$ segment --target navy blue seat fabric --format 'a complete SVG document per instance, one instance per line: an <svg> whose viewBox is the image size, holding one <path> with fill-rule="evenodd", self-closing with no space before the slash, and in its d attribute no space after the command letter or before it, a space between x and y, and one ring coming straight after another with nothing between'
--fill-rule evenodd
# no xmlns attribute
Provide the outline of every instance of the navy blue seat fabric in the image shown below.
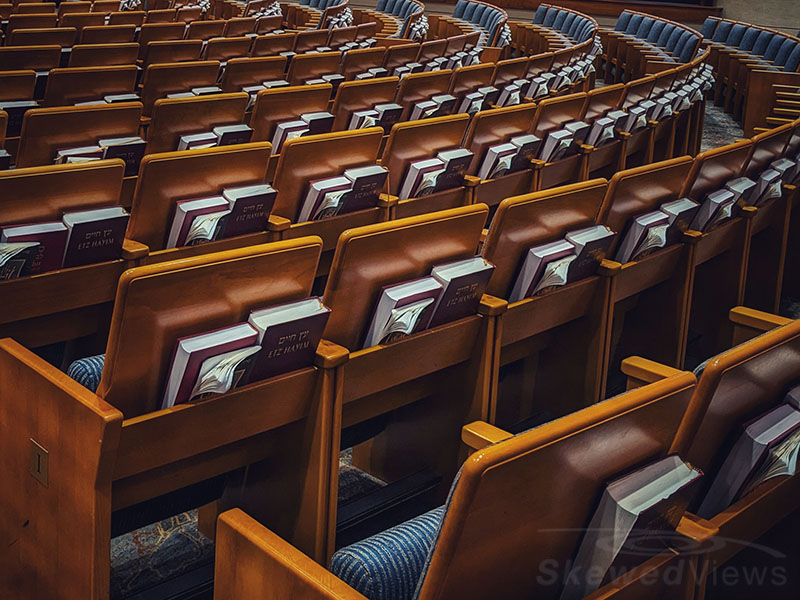
<svg viewBox="0 0 800 600"><path fill-rule="evenodd" d="M547 27L552 27L558 13L558 9L554 7L550 7L545 15L545 17L542 24Z"/></svg>
<svg viewBox="0 0 800 600"><path fill-rule="evenodd" d="M463 18L463 16L468 4L465 0L459 0L456 5L453 12L453 16L456 18Z"/></svg>
<svg viewBox="0 0 800 600"><path fill-rule="evenodd" d="M576 19L578 15L575 13L569 12L567 16L559 29L561 32L565 33L569 31L573 23Z"/></svg>
<svg viewBox="0 0 800 600"><path fill-rule="evenodd" d="M725 39L725 44L730 47L738 47L742 40L748 28L745 24L735 24L731 30L726 40Z"/></svg>
<svg viewBox="0 0 800 600"><path fill-rule="evenodd" d="M633 35L640 25L644 18L642 15L633 15L630 20L625 30L625 34Z"/></svg>
<svg viewBox="0 0 800 600"><path fill-rule="evenodd" d="M633 14L627 11L623 11L620 15L616 24L615 25L615 31L621 32L625 31L629 22L633 15Z"/></svg>
<svg viewBox="0 0 800 600"><path fill-rule="evenodd" d="M533 21L534 24L542 24L544 20L548 7L543 5L539 5L535 13Z"/></svg>
<svg viewBox="0 0 800 600"><path fill-rule="evenodd" d="M640 39L646 39L649 32L655 21L656 20L650 17L645 17L636 31L635 36Z"/></svg>
<svg viewBox="0 0 800 600"><path fill-rule="evenodd" d="M559 10L552 26L554 30L555 29L560 31L567 16L568 12L563 10Z"/></svg>
<svg viewBox="0 0 800 600"><path fill-rule="evenodd" d="M673 23L667 23L657 41L656 45L661 48L665 48L670 38L677 28Z"/></svg>
<svg viewBox="0 0 800 600"><path fill-rule="evenodd" d="M774 34L764 54L764 60L769 61L774 61L777 55L779 50L786 38Z"/></svg>
<svg viewBox="0 0 800 600"><path fill-rule="evenodd" d="M689 34L691 35L684 45L678 57L679 61L683 63L687 63L691 61L694 57L696 50L700 40L697 36Z"/></svg>
<svg viewBox="0 0 800 600"><path fill-rule="evenodd" d="M774 61L774 65L782 67L786 64L789 57L794 50L798 43L789 38L786 38L775 57Z"/></svg>
<svg viewBox="0 0 800 600"><path fill-rule="evenodd" d="M788 58L783 68L784 71L789 72L797 72L800 68L800 44L798 44L791 53Z"/></svg>
<svg viewBox="0 0 800 600"><path fill-rule="evenodd" d="M667 22L662 20L657 20L650 29L650 30L647 36L646 41L652 44L657 42L663 30L667 24Z"/></svg>
<svg viewBox="0 0 800 600"><path fill-rule="evenodd" d="M576 17L572 22L565 32L570 38L577 39L577 33L585 19L576 16Z"/></svg>
<svg viewBox="0 0 800 600"><path fill-rule="evenodd" d="M708 17L704 22L701 29L701 33L702 37L706 39L710 39L713 35L720 21L716 18L712 17Z"/></svg>
<svg viewBox="0 0 800 600"><path fill-rule="evenodd" d="M749 27L745 33L738 47L742 51L748 52L752 51L756 41L761 31L760 29L753 27Z"/></svg>
<svg viewBox="0 0 800 600"><path fill-rule="evenodd" d="M733 26L733 23L729 21L721 21L717 27L712 38L712 42L724 42L728 36Z"/></svg>
<svg viewBox="0 0 800 600"><path fill-rule="evenodd" d="M772 39L773 35L771 32L762 30L757 39L753 47L752 51L752 55L757 56L763 56L768 46Z"/></svg>
<svg viewBox="0 0 800 600"><path fill-rule="evenodd" d="M664 49L666 52L671 54L686 30L676 27L673 31L664 47Z"/></svg>

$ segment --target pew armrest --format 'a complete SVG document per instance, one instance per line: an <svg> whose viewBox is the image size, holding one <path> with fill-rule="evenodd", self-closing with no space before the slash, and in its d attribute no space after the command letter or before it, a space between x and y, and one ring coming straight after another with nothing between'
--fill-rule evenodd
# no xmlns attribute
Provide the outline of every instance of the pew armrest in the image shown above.
<svg viewBox="0 0 800 600"><path fill-rule="evenodd" d="M481 299L478 309L478 313L485 316L496 316L506 311L509 303L506 300L486 294L484 294Z"/></svg>
<svg viewBox="0 0 800 600"><path fill-rule="evenodd" d="M328 369L337 367L345 363L349 358L349 350L335 343L322 339L317 348L314 363L317 367Z"/></svg>
<svg viewBox="0 0 800 600"><path fill-rule="evenodd" d="M729 314L730 321L735 325L761 332L768 331L777 327L785 325L793 321L789 318L741 306L730 309Z"/></svg>
<svg viewBox="0 0 800 600"><path fill-rule="evenodd" d="M689 512L686 512L677 527L676 531L681 535L692 540L697 543L702 543L719 533L719 529L710 522Z"/></svg>
<svg viewBox="0 0 800 600"><path fill-rule="evenodd" d="M281 217L277 215L270 215L268 221L267 230L273 232L278 232L283 231L289 228L292 224L291 220Z"/></svg>
<svg viewBox="0 0 800 600"><path fill-rule="evenodd" d="M479 177L471 175L464 175L463 185L468 188L476 187L480 184L481 180Z"/></svg>
<svg viewBox="0 0 800 600"><path fill-rule="evenodd" d="M215 567L215 596L229 600L242 600L256 598L275 600L286 598L302 598L308 600L366 600L366 598L300 551L239 509L234 509L221 514L217 524L217 548L218 556Z"/></svg>
<svg viewBox="0 0 800 600"><path fill-rule="evenodd" d="M511 433L507 432L484 421L476 421L462 427L462 442L474 450L479 450L491 445L513 437Z"/></svg>
<svg viewBox="0 0 800 600"><path fill-rule="evenodd" d="M137 241L125 238L123 242L121 254L121 258L125 260L136 260L144 257L149 254L149 247Z"/></svg>
<svg viewBox="0 0 800 600"><path fill-rule="evenodd" d="M383 208L390 208L395 205L396 205L399 199L397 196L381 193L378 198L377 206Z"/></svg>
<svg viewBox="0 0 800 600"><path fill-rule="evenodd" d="M642 357L634 356L623 360L621 366L621 370L628 378L628 389L655 382L681 373L680 370Z"/></svg>

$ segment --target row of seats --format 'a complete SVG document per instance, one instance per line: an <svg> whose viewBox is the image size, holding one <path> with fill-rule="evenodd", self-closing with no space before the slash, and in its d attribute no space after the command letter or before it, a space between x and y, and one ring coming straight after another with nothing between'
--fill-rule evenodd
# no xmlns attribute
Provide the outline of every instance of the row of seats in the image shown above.
<svg viewBox="0 0 800 600"><path fill-rule="evenodd" d="M105 14L110 14L114 12L120 11L120 4L119 0L107 0L81 1L77 0L75 1L63 2L59 4L46 2L8 2L0 3L0 19L4 20L9 18L13 14L26 14L49 13L56 12L59 17L67 13L76 12L82 13L87 12L99 12Z"/></svg>
<svg viewBox="0 0 800 600"><path fill-rule="evenodd" d="M669 545L674 548L630 559L631 570L587 597L593 599L658 597L686 600L704 597L706 582L734 552L730 539L742 545L755 542L759 535L797 509L798 477L785 477L758 489L709 521L691 514L730 446L724 440L738 433L743 422L782 403L788 390L797 385L797 350L800 323L739 307L730 312L743 343L717 356L705 369L693 374L633 357L628 361L631 391L517 436L479 421L463 427L463 443L474 452L463 465L443 506L336 552L328 570L238 508L221 515L217 527L215 598L245 600L254 594L271 600L302 589L305 598L329 600L463 598L558 596L591 515L606 483L635 468L673 453L704 471L704 483L692 493L692 499Z"/></svg>
<svg viewBox="0 0 800 600"><path fill-rule="evenodd" d="M483 255L497 267L479 315L380 347L353 351L370 315L374 295L383 285L427 273L432 265L473 255L479 247L489 208L481 204L379 224L351 228L339 239L323 299L333 312L315 366L196 404L152 413L174 339L240 319L251 308L308 295L324 241L310 237L139 267L122 277L106 342L107 352L97 395L91 394L16 342L1 342L0 369L14 376L0 378L3 397L35 395L39 419L29 419L3 405L5 455L24 466L10 471L21 483L1 487L21 557L33 543L72 574L74 590L100 591L108 583L91 575L108 569L107 536L85 536L66 553L57 552L65 527L92 528L110 519L112 511L266 457L273 466L261 472L278 495L263 495L257 467L242 489L253 488L259 497L247 506L270 528L318 561L325 562L334 550L336 479L330 460L338 454L340 430L398 410L396 425L385 429L369 463L386 480L428 463L443 474L440 503L459 466L459 427L477 418L501 425L502 401L521 401L519 394L502 394L498 369L520 359L520 348L540 355L536 405L560 415L603 398L604 375L615 346L680 367L686 295L714 300L718 317L728 311L719 298L742 284L723 275L748 269L727 269L713 259L749 261L785 225L787 197L758 211L755 219L737 218L691 242L676 244L629 265L606 264L599 275L545 295L507 305L503 299L522 255L528 247L597 221L621 231L627 219L685 193L698 198L749 168L757 169L779 155L798 150L800 123L756 138L745 151L724 147L725 161L683 158L616 173L609 184L600 179L503 201L483 244ZM114 189L122 168L111 163L60 167L11 174L16 186L9 198L53 197L55 189L79 205L91 188L99 206L110 199L99 190ZM27 472L30 438L57 457L77 452L93 467L77 472L70 461L49 473L49 487L33 487L38 502L73 502L67 525L56 511L30 512L35 503L17 492ZM359 161L378 147L379 136L364 130L361 143L340 141L330 155ZM146 194L162 188L165 177L193 196L203 193L196 175L180 176L173 163ZM322 156L317 138L292 144L304 153L285 159L289 170L308 164L300 156ZM41 219L52 205L27 201L25 220ZM42 416L52 414L75 423L74 428L48 428ZM702 281L695 276L708 263L721 278ZM190 471L172 468L203 451ZM759 255L760 267L775 267L781 258ZM749 257L736 252L741 236L749 237ZM63 499L62 485L88 492ZM75 271L61 273L62 285L78 277ZM227 298L210 312L208 297ZM37 572L54 567L52 562L30 565ZM254 272L270 285L251 286ZM303 181L318 174L299 171L294 176ZM549 344L530 343L548 331ZM98 184L100 170L117 172ZM408 428L415 414L425 425ZM201 151L205 155L235 151L231 149ZM83 502L91 502L94 510L78 510ZM264 157L252 163L263 173ZM281 403L263 402L278 393ZM410 447L409 431L420 432ZM35 585L48 586L48 579L40 577ZM204 295L189 292L203 284ZM408 462L398 471L398 455ZM198 163L192 173L209 171ZM25 285L25 279L2 284ZM646 420L661 427L663 419Z"/></svg>
<svg viewBox="0 0 800 600"><path fill-rule="evenodd" d="M376 6L376 10L394 17L399 20L396 37L407 38L411 30L412 25L423 16L425 8L424 4L417 0L379 0Z"/></svg>
<svg viewBox="0 0 800 600"><path fill-rule="evenodd" d="M499 44L502 32L508 19L507 12L493 5L477 0L458 0L453 10L453 18L470 23L479 28L485 35L481 45L490 46L495 46Z"/></svg>
<svg viewBox="0 0 800 600"><path fill-rule="evenodd" d="M701 38L698 32L690 28L668 20L633 11L627 10L621 13L613 30L600 30L604 49L602 57L605 63L604 70L604 79L609 82L626 80L668 68L673 64L690 62L697 55Z"/></svg>
<svg viewBox="0 0 800 600"><path fill-rule="evenodd" d="M716 71L717 83L715 94L715 102L741 121L746 134L752 134L756 127L763 128L780 124L780 120L767 121L773 108L779 108L776 85L791 85L795 82L800 82L800 38L771 29L731 20L710 17L704 22L701 32L711 51L709 61ZM781 110L774 116L781 119Z"/></svg>
<svg viewBox="0 0 800 600"><path fill-rule="evenodd" d="M551 29L556 32L557 36L568 43L579 44L594 37L598 24L591 18L572 10L546 4L540 4L534 14L533 23Z"/></svg>

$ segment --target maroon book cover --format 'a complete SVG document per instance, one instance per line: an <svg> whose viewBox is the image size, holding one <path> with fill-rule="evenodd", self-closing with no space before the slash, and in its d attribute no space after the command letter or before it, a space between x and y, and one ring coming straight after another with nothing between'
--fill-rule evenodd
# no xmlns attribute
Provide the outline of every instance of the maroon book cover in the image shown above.
<svg viewBox="0 0 800 600"><path fill-rule="evenodd" d="M165 245L168 248L184 246L188 234L194 219L198 216L219 212L226 210L224 198L220 197L218 202L209 202L200 208L192 208L189 204L190 210L181 211L180 208L185 203L197 202L206 199L199 198L195 198L176 201L171 228L168 233ZM212 200L215 198L210 198L207 200ZM183 217L182 221L178 220Z"/></svg>
<svg viewBox="0 0 800 600"><path fill-rule="evenodd" d="M240 188L230 189L223 191L223 197L229 201L231 212L227 218L222 236L224 238L232 237L266 230L267 222L278 192L268 185L257 185Z"/></svg>
<svg viewBox="0 0 800 600"><path fill-rule="evenodd" d="M269 326L266 330L261 342L262 350L255 356L255 363L250 373L249 382L263 380L284 373L311 366L323 332L331 311L321 313Z"/></svg>
<svg viewBox="0 0 800 600"><path fill-rule="evenodd" d="M34 241L40 243L30 267L29 274L36 274L61 269L66 244L68 231L66 227L41 233L16 233L20 228L34 226L38 224L27 224L3 228L4 241L9 243Z"/></svg>
<svg viewBox="0 0 800 600"><path fill-rule="evenodd" d="M176 359L178 356L181 343L201 335L206 336L236 327L240 327L242 323L233 326L225 327L198 335L186 336L177 340L171 361L169 374L162 407L163 408L188 402L200 372L203 362L208 359L231 351L255 345L258 335L254 329L252 335L207 347L189 354L183 373L174 373ZM177 389L174 393L174 401L170 401L174 389L177 384Z"/></svg>
<svg viewBox="0 0 800 600"><path fill-rule="evenodd" d="M341 214L363 210L374 207L388 175L388 171L382 167L374 165L366 167L347 170L344 175L353 181L353 189L345 194L341 201L341 205L337 214Z"/></svg>
<svg viewBox="0 0 800 600"><path fill-rule="evenodd" d="M64 258L64 268L80 266L118 259L121 253L122 246L129 218L129 214L122 214L109 218L81 221L71 224L69 217L80 213L69 213L64 215L64 221L70 230L67 240Z"/></svg>
<svg viewBox="0 0 800 600"><path fill-rule="evenodd" d="M493 265L488 264L486 268L451 279L448 283L440 280L444 288L436 305L428 327L431 328L469 316L476 314L480 300L485 291L494 269Z"/></svg>

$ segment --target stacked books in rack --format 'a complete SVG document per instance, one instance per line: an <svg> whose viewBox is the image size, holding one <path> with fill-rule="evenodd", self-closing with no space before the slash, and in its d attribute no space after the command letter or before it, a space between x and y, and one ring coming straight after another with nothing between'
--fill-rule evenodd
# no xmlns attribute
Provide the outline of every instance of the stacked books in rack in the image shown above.
<svg viewBox="0 0 800 600"><path fill-rule="evenodd" d="M439 151L434 158L418 160L410 163L406 176L400 189L399 198L404 199L413 198L428 195L462 185L465 174L473 158L473 152L463 148Z"/></svg>
<svg viewBox="0 0 800 600"><path fill-rule="evenodd" d="M666 550L674 544L674 533L703 475L702 471L685 462L678 455L671 455L636 470L607 484L596 510L586 530L560 596L560 600L577 600L590 594L598 588L630 571L648 558Z"/></svg>
<svg viewBox="0 0 800 600"><path fill-rule="evenodd" d="M348 130L363 129L376 126L380 126L386 131L390 130L393 125L400 120L401 115L403 111L403 107L395 103L380 103L374 105L371 109L354 111L351 116L348 126Z"/></svg>
<svg viewBox="0 0 800 600"><path fill-rule="evenodd" d="M567 233L564 239L532 247L527 252L510 294L509 301L514 302L549 291L557 287L580 280L595 274L598 266L605 257L615 237L615 233L603 225L596 225Z"/></svg>
<svg viewBox="0 0 800 600"><path fill-rule="evenodd" d="M234 388L311 366L318 345L329 316L330 311L317 296L275 306L252 311L247 322L178 339L173 353L161 405L162 409L213 395L223 394Z"/></svg>
<svg viewBox="0 0 800 600"><path fill-rule="evenodd" d="M299 119L277 123L275 131L272 141L272 153L277 154L281 152L284 143L290 140L299 137L331 132L335 118L332 114L328 112L321 111L301 114Z"/></svg>
<svg viewBox="0 0 800 600"><path fill-rule="evenodd" d="M101 139L94 145L81 147L57 149L54 164L78 163L117 158L122 159L125 163L125 176L134 176L138 174L139 165L144 155L147 143L141 137L135 136L128 137Z"/></svg>
<svg viewBox="0 0 800 600"><path fill-rule="evenodd" d="M61 221L8 225L0 227L0 280L7 280L29 275L34 275L63 268L74 267L119 259L129 218L128 214L121 206L110 207L68 212L63 214Z"/></svg>
<svg viewBox="0 0 800 600"><path fill-rule="evenodd" d="M202 86L193 88L189 91L172 93L166 95L166 98L171 99L186 98L190 98L209 95L222 94L223 90L217 86Z"/></svg>
<svg viewBox="0 0 800 600"><path fill-rule="evenodd" d="M339 85L345 81L345 77L338 73L332 73L323 75L317 78L309 79L304 82L305 85L315 85L328 83L332 85L332 96L336 94Z"/></svg>
<svg viewBox="0 0 800 600"><path fill-rule="evenodd" d="M272 89L291 86L289 82L285 80L271 80L269 81L265 81L260 84L256 84L243 87L242 91L249 94L249 98L247 110L250 110L254 105L256 101L258 93L259 92L266 89Z"/></svg>
<svg viewBox="0 0 800 600"><path fill-rule="evenodd" d="M165 243L165 248L171 248L203 244L215 240L264 231L278 192L266 184L255 184L224 189L221 195L199 198L176 200L172 219Z"/></svg>
<svg viewBox="0 0 800 600"><path fill-rule="evenodd" d="M614 260L623 264L632 261L637 260L658 249L666 247L678 241L694 220L701 207L698 203L688 198L682 198L662 204L658 210L639 215L631 219L620 244L617 249Z"/></svg>
<svg viewBox="0 0 800 600"><path fill-rule="evenodd" d="M127 102L141 102L141 99L137 93L123 93L121 94L114 94L105 96L101 99L85 101L75 103L75 106L88 106L112 104Z"/></svg>
<svg viewBox="0 0 800 600"><path fill-rule="evenodd" d="M491 146L487 149L480 167L478 173L481 180L488 180L529 168L532 160L538 156L541 140L533 134L524 134L512 137L508 142Z"/></svg>
<svg viewBox="0 0 800 600"><path fill-rule="evenodd" d="M411 121L449 115L453 112L456 107L457 99L453 96L449 94L437 94L426 100L414 103L410 113L409 120Z"/></svg>
<svg viewBox="0 0 800 600"><path fill-rule="evenodd" d="M401 79L407 75L413 73L423 72L425 65L415 62L409 62L404 65L393 68L392 75L398 77Z"/></svg>
<svg viewBox="0 0 800 600"><path fill-rule="evenodd" d="M11 165L11 156L9 152L4 149L0 149L0 171L9 169Z"/></svg>
<svg viewBox="0 0 800 600"><path fill-rule="evenodd" d="M770 479L781 476L795 475L800 444L800 388L794 388L788 393L784 403L745 424L742 433L734 444L709 488L698 510L698 516L710 519Z"/></svg>
<svg viewBox="0 0 800 600"><path fill-rule="evenodd" d="M389 343L418 332L475 314L495 266L479 256L432 267L431 275L413 280L383 287L364 342L363 348Z"/></svg>
<svg viewBox="0 0 800 600"><path fill-rule="evenodd" d="M348 169L340 176L321 179L310 182L308 191L298 214L297 223L319 220L374 207L385 184L388 174L387 168L376 165Z"/></svg>
<svg viewBox="0 0 800 600"><path fill-rule="evenodd" d="M459 114L463 113L472 114L482 110L490 108L496 103L500 93L500 90L493 86L483 86L472 92L465 94L461 99L458 110Z"/></svg>
<svg viewBox="0 0 800 600"><path fill-rule="evenodd" d="M751 200L756 194L757 183L746 177L740 177L726 183L724 188L707 194L690 226L693 231L706 232L721 223L735 216L737 209L751 204Z"/></svg>
<svg viewBox="0 0 800 600"><path fill-rule="evenodd" d="M382 67L370 67L367 71L357 74L354 79L358 81L370 79L380 78L389 76L389 71Z"/></svg>
<svg viewBox="0 0 800 600"><path fill-rule="evenodd" d="M574 121L566 124L560 129L549 132L542 143L538 159L544 162L554 162L565 157L570 154L574 154L576 148L584 142L590 132L590 125L582 121Z"/></svg>
<svg viewBox="0 0 800 600"><path fill-rule="evenodd" d="M249 143L251 139L253 131L250 127L244 124L233 124L214 127L212 131L182 135L180 137L177 149L178 151L189 150Z"/></svg>

